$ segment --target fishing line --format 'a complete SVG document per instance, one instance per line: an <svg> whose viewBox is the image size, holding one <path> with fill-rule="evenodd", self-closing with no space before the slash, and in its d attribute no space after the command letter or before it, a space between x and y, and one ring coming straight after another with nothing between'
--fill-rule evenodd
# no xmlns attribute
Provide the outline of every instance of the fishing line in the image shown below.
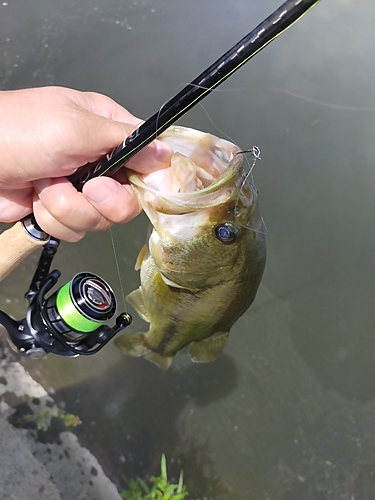
<svg viewBox="0 0 375 500"><path fill-rule="evenodd" d="M258 196L258 191L255 185L252 172L254 168L257 161L261 159L260 153L260 148L254 145L251 149L239 151L234 155L242 154L245 158L249 168L248 173L243 169L244 173L235 206L235 217L238 222L244 227L256 233L263 234L267 234L268 232L265 222L262 216L260 214L259 216L261 223L262 229L257 229L249 225L245 224L241 222L240 213L239 202L241 201L249 212L251 210L246 206L246 202L250 196L245 192L247 186L251 191L253 196ZM250 158L247 157L247 154L250 154ZM252 162L250 166L250 164L252 158Z"/></svg>
<svg viewBox="0 0 375 500"><path fill-rule="evenodd" d="M243 154L244 159L248 166L248 171L242 185L247 181L250 176L252 186L256 189L253 177L252 172L257 160L261 160L260 153L260 148L257 146L253 146L252 148L247 150L239 151L235 154ZM223 136L235 145L237 143L230 136L223 131L215 124L210 115L201 102L199 105L202 109L206 115L208 119L214 128ZM250 161L246 153L251 153L254 159L252 165L250 165Z"/></svg>
<svg viewBox="0 0 375 500"><path fill-rule="evenodd" d="M202 103L199 103L199 105L202 109L206 115L208 119L214 128L223 136L231 142L235 144L235 141L227 134L216 125L208 112Z"/></svg>
<svg viewBox="0 0 375 500"><path fill-rule="evenodd" d="M218 133L234 144L236 144L235 140L216 125L209 113L201 101L198 104L200 108L201 108L211 124ZM248 150L240 151L237 153L248 153L255 152L256 155L256 159L261 159L260 156L260 150L257 146L253 146L253 148ZM213 92L233 91L237 91L240 89L213 89ZM255 163L250 167L249 160L247 156L243 156L248 164L249 168L249 174L255 165ZM210 88L191 84L187 84L201 89L208 90ZM159 108L159 116L162 109L168 101L164 101L166 102ZM156 130L158 127L158 117L156 120ZM247 90L250 88L243 88L242 90ZM156 140L159 136L157 134L155 138ZM258 151L259 153L256 153Z"/></svg>
<svg viewBox="0 0 375 500"><path fill-rule="evenodd" d="M321 101L311 98L303 96L293 92L281 89L270 87L268 87L269 90L282 93L292 97L294 97L304 101L328 108L339 110L353 112L375 112L375 106L370 106L366 107L342 105Z"/></svg>
<svg viewBox="0 0 375 500"><path fill-rule="evenodd" d="M210 89L207 87L201 85L190 83L186 83L183 85L188 86L196 87L198 89L207 90L211 90L212 93L216 93L221 92L219 93L226 92L239 92L246 91L250 90L251 86L234 88L222 89L224 88L216 88ZM183 86L181 84L179 87Z"/></svg>
<svg viewBox="0 0 375 500"><path fill-rule="evenodd" d="M235 210L236 214L238 210L238 201L241 197L241 193L245 198L244 191L244 185L249 182L250 188L257 191L253 177L252 171L255 166L256 162L261 159L260 154L260 148L257 146L253 146L252 148L247 150L239 151L235 154L243 154L243 160L245 160L248 166L248 171L241 185L238 196L236 201ZM209 114L202 103L199 103L200 106L213 126L219 133L227 138L231 142L235 144L234 140L215 125ZM264 220L262 216L260 216L262 224L264 230L260 231L255 229L250 226L243 226L248 229L265 234L269 234ZM246 153L251 153L253 156L253 161L250 166L250 160Z"/></svg>
<svg viewBox="0 0 375 500"><path fill-rule="evenodd" d="M249 171L248 171L244 180L244 182L247 182L249 177L251 178L251 184L254 185L253 177L252 175L252 171L255 166L256 162L261 159L261 155L260 157L261 152L259 147L257 146L253 146L252 148L247 150L239 151L235 154L241 154L245 155L245 160L246 158L249 167ZM249 158L246 156L247 152L251 154L250 158L252 157L253 159L251 167Z"/></svg>
<svg viewBox="0 0 375 500"><path fill-rule="evenodd" d="M200 101L198 104L206 115L209 121L216 130L223 136L231 142L235 144L235 141L227 134L223 131L216 125L208 112L203 104ZM160 115L163 108L168 102L171 99L167 99L159 109L158 115L156 119L155 136L155 141L161 134L158 133ZM249 90L249 86L248 88L238 89L218 89L216 88L211 91L213 92L236 92L240 91ZM184 86L191 86L196 87L200 89L207 90L211 90L207 87L196 85L191 84L193 83L189 83ZM179 87L182 87L182 83Z"/></svg>
<svg viewBox="0 0 375 500"><path fill-rule="evenodd" d="M124 307L124 311L127 312L127 309L125 296L124 289L119 266L119 262L117 256L113 232L111 227L109 230L112 246L118 276L123 302Z"/></svg>

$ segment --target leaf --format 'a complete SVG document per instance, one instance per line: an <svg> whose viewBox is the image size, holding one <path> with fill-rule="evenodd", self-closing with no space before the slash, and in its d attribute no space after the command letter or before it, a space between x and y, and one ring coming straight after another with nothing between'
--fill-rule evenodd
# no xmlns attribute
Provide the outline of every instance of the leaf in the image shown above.
<svg viewBox="0 0 375 500"><path fill-rule="evenodd" d="M137 478L138 483L139 483L145 492L145 493L149 493L150 492L150 488L147 485L141 478Z"/></svg>
<svg viewBox="0 0 375 500"><path fill-rule="evenodd" d="M120 494L121 498L128 500L183 500L188 494L186 488L183 484L183 472L181 471L178 484L169 484L167 477L167 467L165 454L163 454L161 458L161 471L160 476L154 477L151 480L151 486L149 487L140 477L135 480L127 481L128 489L121 492Z"/></svg>
<svg viewBox="0 0 375 500"><path fill-rule="evenodd" d="M167 472L166 459L165 454L162 454L161 463L161 477L167 481Z"/></svg>
<svg viewBox="0 0 375 500"><path fill-rule="evenodd" d="M182 492L183 484L183 471L180 472L180 473L178 485L177 493L181 493Z"/></svg>

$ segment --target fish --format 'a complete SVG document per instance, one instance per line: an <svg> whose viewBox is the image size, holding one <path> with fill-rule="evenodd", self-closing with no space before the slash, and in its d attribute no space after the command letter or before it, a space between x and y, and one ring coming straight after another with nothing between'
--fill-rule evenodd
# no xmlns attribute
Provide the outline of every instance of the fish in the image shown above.
<svg viewBox="0 0 375 500"><path fill-rule="evenodd" d="M158 139L168 144L174 152L169 167L147 174L128 171L128 179L151 223L148 239L138 256L135 268L140 270L140 287L129 294L126 298L142 319L149 323L149 330L144 333L125 334L115 339L115 345L125 354L150 360L164 371L169 368L176 353L187 345L193 362L212 362L219 356L225 346L231 327L253 302L262 278L266 258L265 231L259 208L259 194L244 167L244 155L234 143L205 132L179 126L171 126Z"/></svg>

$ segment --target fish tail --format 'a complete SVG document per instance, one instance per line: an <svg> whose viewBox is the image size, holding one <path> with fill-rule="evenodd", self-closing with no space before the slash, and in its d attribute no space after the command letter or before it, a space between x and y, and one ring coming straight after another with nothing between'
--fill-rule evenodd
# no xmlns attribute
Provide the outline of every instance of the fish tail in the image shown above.
<svg viewBox="0 0 375 500"><path fill-rule="evenodd" d="M173 357L169 357L163 356L154 351L148 346L146 334L142 333L138 334L126 334L119 337L114 341L115 345L125 354L136 357L143 357L158 366L162 371L166 371L172 363Z"/></svg>

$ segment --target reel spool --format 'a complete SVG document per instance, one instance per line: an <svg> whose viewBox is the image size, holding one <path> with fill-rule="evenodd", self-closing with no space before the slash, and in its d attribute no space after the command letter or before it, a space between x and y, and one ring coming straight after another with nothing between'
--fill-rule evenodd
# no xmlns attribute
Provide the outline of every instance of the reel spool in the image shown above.
<svg viewBox="0 0 375 500"><path fill-rule="evenodd" d="M43 313L48 320L49 324L68 341L75 343L86 334L95 330L114 315L116 308L116 301L114 293L108 283L103 279L95 274L82 272L73 277L73 279L55 292L49 297L43 305Z"/></svg>

